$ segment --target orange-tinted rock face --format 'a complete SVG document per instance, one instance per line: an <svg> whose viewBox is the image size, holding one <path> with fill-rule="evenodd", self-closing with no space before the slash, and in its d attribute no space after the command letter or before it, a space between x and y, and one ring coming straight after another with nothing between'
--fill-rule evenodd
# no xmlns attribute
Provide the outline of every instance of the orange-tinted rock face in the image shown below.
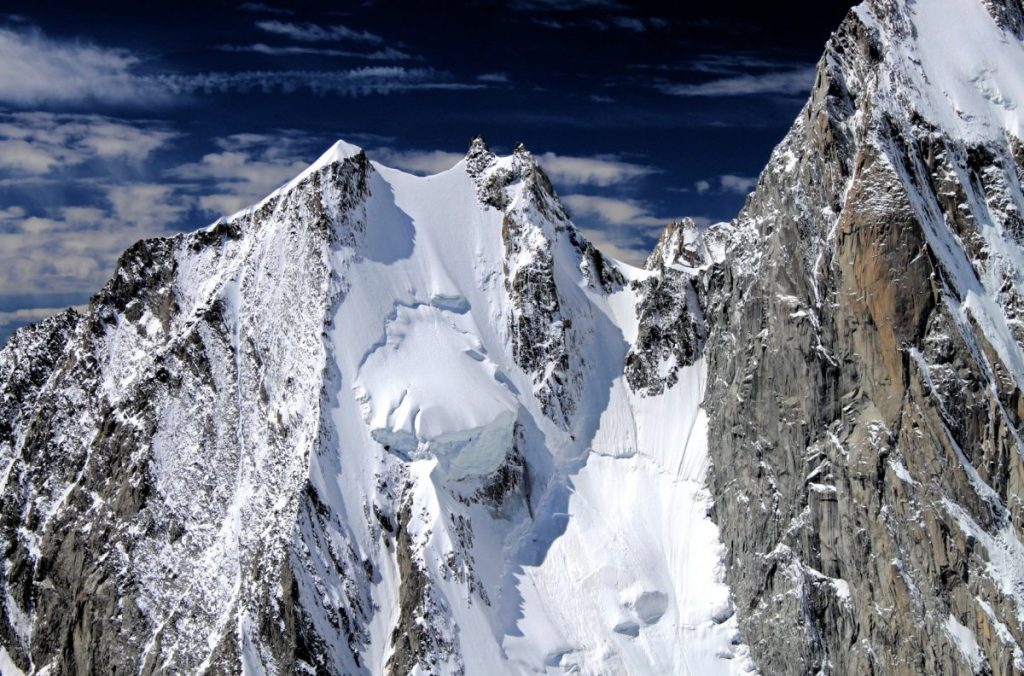
<svg viewBox="0 0 1024 676"><path fill-rule="evenodd" d="M909 14L902 2L870 2L865 16L853 12L829 44L810 103L774 157L735 225L732 246L703 296L708 322L710 445L717 518L728 553L727 568L745 637L764 673L974 673L1019 673L1024 667L1023 578L1015 559L1024 554L1021 418L1019 214L1024 213L1020 184L1022 144L1011 136L971 144L927 122L905 97L892 96L901 76L886 58L886 41L905 33ZM1011 3L991 2L990 6L1009 26L1021 12ZM974 633L981 655L965 654L959 626Z"/></svg>

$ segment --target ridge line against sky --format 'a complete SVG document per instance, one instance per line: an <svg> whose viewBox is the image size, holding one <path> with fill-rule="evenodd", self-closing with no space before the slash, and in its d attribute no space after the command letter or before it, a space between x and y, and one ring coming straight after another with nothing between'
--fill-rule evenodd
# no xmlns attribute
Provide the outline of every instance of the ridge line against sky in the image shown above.
<svg viewBox="0 0 1024 676"><path fill-rule="evenodd" d="M360 145L381 163L423 175L448 168L464 155L469 137L482 132L499 153L524 140L547 171L578 225L605 252L633 263L643 260L668 220L690 215L703 224L734 217L764 164L804 102L823 43L851 4L792 3L771 13L753 4L722 8L674 8L600 0L517 0L508 4L478 1L461 4L362 2L328 10L314 3L216 2L185 7L180 3L47 4L14 1L0 18L0 345L15 328L67 305L82 305L107 280L118 255L135 240L199 227L258 200L295 175L338 138Z"/></svg>

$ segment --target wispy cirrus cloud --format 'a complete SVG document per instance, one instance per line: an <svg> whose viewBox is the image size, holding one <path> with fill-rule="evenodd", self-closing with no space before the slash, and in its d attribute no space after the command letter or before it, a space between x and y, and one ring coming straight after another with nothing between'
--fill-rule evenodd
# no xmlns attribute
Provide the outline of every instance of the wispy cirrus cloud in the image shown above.
<svg viewBox="0 0 1024 676"><path fill-rule="evenodd" d="M528 20L533 24L556 30L581 29L595 31L607 31L638 34L669 27L671 22L663 18L644 13L637 12L634 6L614 0L514 0L505 6L522 14L531 15Z"/></svg>
<svg viewBox="0 0 1024 676"><path fill-rule="evenodd" d="M181 73L139 73L136 68L142 59L124 50L107 48L91 44L53 39L34 29L19 31L0 28L0 101L18 107L52 106L113 105L147 108L177 103L199 94L241 92L288 93L305 90L316 95L365 96L421 91L465 90L485 88L490 84L485 81L458 82L449 72L430 68L408 68L397 66L381 66L344 69L307 70L288 69ZM359 56L374 59L400 59L408 56L389 47Z"/></svg>
<svg viewBox="0 0 1024 676"><path fill-rule="evenodd" d="M727 97L753 95L785 95L790 96L805 95L809 92L814 81L815 71L814 66L802 66L788 70L757 73L744 73L715 79L699 83L663 83L657 87L666 94L684 97Z"/></svg>
<svg viewBox="0 0 1024 676"><path fill-rule="evenodd" d="M308 22L302 23L269 20L256 22L256 26L266 32L303 42L326 42L351 41L373 43L381 43L385 40L381 36L365 31L355 30L341 24L323 25Z"/></svg>
<svg viewBox="0 0 1024 676"><path fill-rule="evenodd" d="M636 33L643 33L651 30L665 28L669 26L669 22L664 19L656 17L620 16L615 16L610 19L612 26L617 28L622 29Z"/></svg>
<svg viewBox="0 0 1024 676"><path fill-rule="evenodd" d="M560 16L543 15L532 18L531 22L537 25L554 30L583 29L597 31L625 32L635 34L639 34L668 27L670 24L667 20L656 17L634 16L622 15L603 18L589 17L574 19L568 19Z"/></svg>
<svg viewBox="0 0 1024 676"><path fill-rule="evenodd" d="M519 11L542 11L571 12L592 9L618 9L623 7L622 3L617 0L512 0L507 7Z"/></svg>
<svg viewBox="0 0 1024 676"><path fill-rule="evenodd" d="M245 45L220 45L216 49L227 52L257 53L272 56L320 56L354 58L372 60L407 60L413 58L410 54L391 47L387 47L368 52L360 52L356 51L294 45L277 46L260 43Z"/></svg>
<svg viewBox="0 0 1024 676"><path fill-rule="evenodd" d="M718 75L739 75L751 72L786 71L802 67L808 67L812 64L796 62L780 58L776 55L752 52L732 52L730 53L711 53L701 54L681 62L642 63L630 64L628 68L641 71L666 72L694 72Z"/></svg>
<svg viewBox="0 0 1024 676"><path fill-rule="evenodd" d="M484 73L477 76L476 79L481 82L485 82L497 84L504 84L510 81L508 74L503 72L491 72L489 73Z"/></svg>
<svg viewBox="0 0 1024 676"><path fill-rule="evenodd" d="M304 90L316 95L336 95L352 97L433 90L467 90L485 88L485 83L467 83L456 81L450 73L429 68L407 68L399 66L374 66L341 70L275 70L219 72L159 76L160 81L169 91L179 94L243 92L288 93Z"/></svg>
<svg viewBox="0 0 1024 676"><path fill-rule="evenodd" d="M754 53L722 53L718 54L703 54L685 64L686 70L690 70L718 74L739 74L752 70L776 70L793 68L795 64L775 58L769 55Z"/></svg>
<svg viewBox="0 0 1024 676"><path fill-rule="evenodd" d="M277 7L261 2L244 2L239 5L239 9L251 12L273 14L286 15L290 15L294 14L294 11L289 9Z"/></svg>
<svg viewBox="0 0 1024 676"><path fill-rule="evenodd" d="M0 102L21 106L33 106L43 104L75 104L86 103L142 105L167 102L171 96L159 81L135 75L133 69L141 59L125 50L107 48L87 43L53 40L32 27L17 31L0 27Z"/></svg>

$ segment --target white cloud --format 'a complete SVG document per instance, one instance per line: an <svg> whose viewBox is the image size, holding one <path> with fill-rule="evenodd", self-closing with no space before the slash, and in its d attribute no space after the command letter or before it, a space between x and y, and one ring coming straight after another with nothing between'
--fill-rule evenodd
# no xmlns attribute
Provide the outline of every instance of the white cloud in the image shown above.
<svg viewBox="0 0 1024 676"><path fill-rule="evenodd" d="M563 196L562 200L576 216L597 218L611 225L620 225L654 227L659 228L665 226L674 217L662 217L653 215L647 206L637 200L619 199L599 196L575 194Z"/></svg>
<svg viewBox="0 0 1024 676"><path fill-rule="evenodd" d="M552 181L568 186L591 185L605 187L643 177L656 172L655 168L623 161L612 155L602 155L591 157L560 156L549 152L536 157Z"/></svg>
<svg viewBox="0 0 1024 676"><path fill-rule="evenodd" d="M503 72L494 72L490 73L486 73L476 76L477 81L499 84L507 83L509 82L509 78L507 74Z"/></svg>
<svg viewBox="0 0 1024 676"><path fill-rule="evenodd" d="M735 53L731 54L705 54L689 62L686 67L690 70L719 74L741 74L749 70L762 70L767 69L778 70L783 67L791 69L796 65L791 62L780 61L767 56L750 53Z"/></svg>
<svg viewBox="0 0 1024 676"><path fill-rule="evenodd" d="M758 181L758 177L748 177L732 174L724 174L712 179L703 179L695 182L694 186L698 194L702 195L707 194L712 191L713 186L717 185L718 187L714 194L729 194L746 195L755 187Z"/></svg>
<svg viewBox="0 0 1024 676"><path fill-rule="evenodd" d="M181 221L195 200L171 186L124 180L123 163L142 161L177 135L158 123L147 121L136 122L100 116L27 112L0 114L0 172L6 173L5 185L20 187L32 184L36 203L63 205L40 208L22 204L0 208L0 294L35 294L75 292L101 287L118 255L130 244L140 238L162 234ZM58 170L96 161L120 163L117 171L81 179L64 177ZM112 173L122 177L115 182L108 178ZM82 200L75 204L66 204L71 199Z"/></svg>
<svg viewBox="0 0 1024 676"><path fill-rule="evenodd" d="M134 70L141 60L127 51L48 38L34 29L22 33L0 27L0 102L22 107L41 105L113 104L147 107L172 103L192 94L258 91L289 93L304 89L318 95L368 96L423 90L458 90L486 88L485 82L455 83L450 73L429 68L369 67L340 70L278 70L218 72L141 74ZM390 47L358 56L380 60L398 60L409 56ZM312 24L286 24L279 22L262 22L282 30L307 30ZM371 43L377 43L376 36L352 31L348 38ZM257 49L272 53L291 48L262 46ZM339 26L333 26L334 34L343 35Z"/></svg>
<svg viewBox="0 0 1024 676"><path fill-rule="evenodd" d="M635 200L576 194L561 198L576 219L576 225L582 229L588 238L605 253L625 262L635 265L642 265L660 234L670 221L678 220L678 216L656 216L646 204Z"/></svg>
<svg viewBox="0 0 1024 676"><path fill-rule="evenodd" d="M614 234L606 230L580 228L584 235L589 241L606 255L616 259L638 267L643 267L651 248L645 240L633 234L625 233Z"/></svg>
<svg viewBox="0 0 1024 676"><path fill-rule="evenodd" d="M22 32L0 27L0 98L0 102L21 106L90 102L141 105L164 102L168 99L167 93L156 81L135 76L131 70L140 60L125 50L112 49L81 42L63 42L51 39L32 29Z"/></svg>
<svg viewBox="0 0 1024 676"><path fill-rule="evenodd" d="M374 149L370 154L371 158L376 160L387 166L422 175L436 174L449 169L464 158L464 154L439 150L427 151L404 151L386 147Z"/></svg>
<svg viewBox="0 0 1024 676"><path fill-rule="evenodd" d="M239 9L244 11L286 15L294 14L293 10L275 7L261 2L244 2L239 5Z"/></svg>
<svg viewBox="0 0 1024 676"><path fill-rule="evenodd" d="M61 207L30 215L24 209L10 208L0 211L0 295L15 295L80 292L84 289L98 289L105 283L118 256L135 240L167 233L167 226L177 222L188 206L189 198L166 187L146 184L108 186L107 205Z"/></svg>
<svg viewBox="0 0 1024 676"><path fill-rule="evenodd" d="M178 193L172 186L140 183L141 184L114 185L108 189L107 198L112 207L114 217L122 224L153 231L159 231L180 220L189 206L186 198Z"/></svg>
<svg viewBox="0 0 1024 676"><path fill-rule="evenodd" d="M287 37L296 40L304 42L321 42L346 40L373 43L379 43L384 40L380 36L364 31L358 31L339 24L325 26L313 23L298 23L270 20L257 22L257 27L266 32Z"/></svg>
<svg viewBox="0 0 1024 676"><path fill-rule="evenodd" d="M134 122L95 115L75 115L32 112L0 115L0 168L24 174L42 175L62 166L73 166L93 159L141 161L177 135L159 124L150 122Z"/></svg>
<svg viewBox="0 0 1024 676"><path fill-rule="evenodd" d="M723 174L719 178L723 191L736 194L748 194L756 185L758 180L757 177L745 177L729 174Z"/></svg>
<svg viewBox="0 0 1024 676"><path fill-rule="evenodd" d="M160 124L151 122L132 122L94 115L59 115L51 113L14 113L0 116L0 169L12 170L19 173L44 174L62 166L73 166L91 160L124 160L136 162L143 160L177 135Z"/></svg>
<svg viewBox="0 0 1024 676"><path fill-rule="evenodd" d="M15 170L26 173L37 174L43 174L49 172L55 165L68 162L73 155L66 149L61 147L45 148L23 139L5 139L0 140L0 168ZM77 163L76 159L70 163Z"/></svg>
<svg viewBox="0 0 1024 676"><path fill-rule="evenodd" d="M252 134L240 134L218 139L219 151L204 155L199 161L178 166L168 173L172 177L188 181L212 182L213 190L199 197L199 207L216 216L231 214L258 201L305 169L310 162L301 158L309 153L309 139L297 134L283 131L279 136Z"/></svg>
<svg viewBox="0 0 1024 676"><path fill-rule="evenodd" d="M811 88L815 75L815 67L799 67L790 71L752 74L744 74L721 78L698 84L673 84L661 85L660 89L667 94L686 97L723 97L759 94L800 95L806 94Z"/></svg>

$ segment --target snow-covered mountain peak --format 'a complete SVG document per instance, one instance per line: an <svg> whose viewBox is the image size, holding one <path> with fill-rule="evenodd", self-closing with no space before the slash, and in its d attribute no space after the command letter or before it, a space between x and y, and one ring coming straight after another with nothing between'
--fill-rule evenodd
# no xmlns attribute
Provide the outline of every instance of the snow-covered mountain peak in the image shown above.
<svg viewBox="0 0 1024 676"><path fill-rule="evenodd" d="M725 256L731 225L727 223L720 223L709 226L698 225L692 218L684 218L678 221L672 221L666 227L645 264L645 269L655 271L676 267L694 272L713 263L722 261Z"/></svg>
<svg viewBox="0 0 1024 676"><path fill-rule="evenodd" d="M559 200L550 180L532 154L523 143L517 144L510 156L498 156L491 151L482 137L477 136L472 140L465 162L466 170L477 186L478 195L483 203L496 209L503 210L515 203L517 211L535 209L538 219L552 223L568 224L569 215Z"/></svg>
<svg viewBox="0 0 1024 676"><path fill-rule="evenodd" d="M0 530L14 565L2 572L9 605L0 619L0 636L18 664L27 664L34 628L80 620L59 615L64 592L103 578L139 591L80 617L88 625L120 613L132 618L92 634L118 647L118 671L141 661L191 671L249 669L270 674L319 669L331 673L499 673L504 671L671 672L681 663L728 673L747 665L718 563L719 553L701 481L708 466L700 428L701 365L694 362L696 344L658 346L643 393L623 376L623 366L646 320L690 323L692 292L662 313L654 296L626 282L639 271L604 257L576 230L535 158L523 147L499 157L477 138L461 164L424 178L368 161L363 151L342 142L261 203L198 232L140 243L123 255L114 278L81 317L73 314L17 335L0 359L0 381L23 402L37 401L43 388L56 388L43 439L32 441L30 406L1 407L0 466L17 489L2 492L9 514L41 509L45 532L82 532L82 538L60 545L40 531ZM85 561L54 584L31 577L67 554ZM24 445L47 446L46 456L22 454ZM18 370L29 359L36 371Z"/></svg>
<svg viewBox="0 0 1024 676"><path fill-rule="evenodd" d="M879 57L885 61L881 84L893 101L893 111L907 103L931 125L970 141L982 142L1001 138L1008 134L1018 139L1024 138L1024 120L1020 107L1024 105L1024 80L1018 76L1024 69L1024 43L1020 40L1024 26L1024 10L1018 0L930 0L926 3L903 0L868 0L852 11L876 37Z"/></svg>
<svg viewBox="0 0 1024 676"><path fill-rule="evenodd" d="M335 162L339 162L364 152L362 148L341 139L339 139L318 158L313 164L311 168L317 168Z"/></svg>
<svg viewBox="0 0 1024 676"><path fill-rule="evenodd" d="M281 188L277 193L286 192L294 187L313 174L320 171L329 166L343 163L347 160L355 158L365 162L365 151L359 147L339 139L326 150L309 166Z"/></svg>
<svg viewBox="0 0 1024 676"><path fill-rule="evenodd" d="M467 162L471 175L475 175L479 173L493 162L495 156L483 136L477 135L471 139L469 148L466 157Z"/></svg>

